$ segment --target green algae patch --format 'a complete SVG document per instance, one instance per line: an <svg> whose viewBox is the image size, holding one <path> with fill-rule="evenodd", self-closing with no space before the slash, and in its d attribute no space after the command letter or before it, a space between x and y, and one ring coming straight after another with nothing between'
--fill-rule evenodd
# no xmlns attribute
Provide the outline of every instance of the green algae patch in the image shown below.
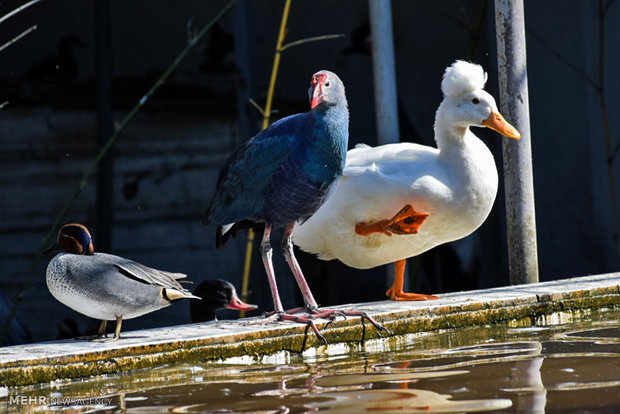
<svg viewBox="0 0 620 414"><path fill-rule="evenodd" d="M328 347L305 325L284 322L263 324L260 319L189 325L125 333L118 342L94 342L71 340L0 348L0 386L17 386L98 375L147 369L157 366L190 363L241 361L248 364L266 362L286 362L293 356L318 355L329 356L333 353L346 353L355 352L367 344L380 350L397 344L404 338L413 335L448 330L459 330L475 326L520 327L566 323L602 309L620 309L620 274L611 274L521 286L448 294L436 301L420 302L382 302L348 305L350 309L366 311L390 331L378 331L372 324L357 317L339 318L333 321L317 320L317 326L328 342Z"/></svg>

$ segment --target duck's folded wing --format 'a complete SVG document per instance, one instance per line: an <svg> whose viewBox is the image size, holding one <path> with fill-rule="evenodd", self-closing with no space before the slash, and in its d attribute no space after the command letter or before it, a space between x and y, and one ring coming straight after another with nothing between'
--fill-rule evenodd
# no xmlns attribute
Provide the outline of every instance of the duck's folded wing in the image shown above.
<svg viewBox="0 0 620 414"><path fill-rule="evenodd" d="M437 149L412 143L402 142L403 143L388 144L375 147L361 146L348 150L346 164L343 174L346 177L361 175L365 173L379 171L383 174L415 174L415 170L424 170L429 163L433 163L438 153Z"/></svg>
<svg viewBox="0 0 620 414"><path fill-rule="evenodd" d="M114 264L126 276L145 283L162 287L175 289L183 291L184 289L177 280L187 277L187 275L182 273L176 273L164 271L152 268L128 259L124 259Z"/></svg>

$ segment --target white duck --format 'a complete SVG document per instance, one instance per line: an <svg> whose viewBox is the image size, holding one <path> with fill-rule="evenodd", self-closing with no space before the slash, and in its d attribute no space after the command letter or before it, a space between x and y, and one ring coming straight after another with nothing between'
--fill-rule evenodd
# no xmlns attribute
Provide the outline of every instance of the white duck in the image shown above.
<svg viewBox="0 0 620 414"><path fill-rule="evenodd" d="M354 268L366 269L396 261L396 272L393 286L385 293L393 300L417 300L436 299L436 296L403 292L404 271L407 258L420 254L438 245L465 237L477 229L487 218L495 199L498 186L498 176L493 156L485 144L470 131L469 126L486 126L508 137L519 139L520 133L502 117L492 96L483 89L487 76L481 66L464 61L457 61L446 69L441 85L444 98L437 111L434 128L436 148L406 142L375 147L362 146L348 151L343 176L328 199L312 217L295 229L294 241L302 250L316 254L323 260L337 259Z"/></svg>

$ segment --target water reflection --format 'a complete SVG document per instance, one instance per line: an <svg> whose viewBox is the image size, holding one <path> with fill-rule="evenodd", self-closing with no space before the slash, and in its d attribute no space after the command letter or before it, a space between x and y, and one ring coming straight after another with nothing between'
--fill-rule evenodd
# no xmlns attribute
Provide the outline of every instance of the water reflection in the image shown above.
<svg viewBox="0 0 620 414"><path fill-rule="evenodd" d="M335 413L366 412L398 413L422 411L437 412L475 412L482 411L505 412L620 412L620 313L610 311L592 319L573 324L544 328L499 328L483 327L431 333L385 353L362 352L344 357L306 361L300 356L288 365L230 365L216 364L167 366L129 373L10 389L0 388L0 412L42 411L155 413L160 412L223 413L238 412L283 413L326 412ZM35 403L23 405L16 403L18 397L35 397Z"/></svg>
<svg viewBox="0 0 620 414"><path fill-rule="evenodd" d="M511 407L512 403L509 399L470 400L450 401L450 396L443 395L430 391L418 389L400 389L396 390L368 390L358 393L351 392L343 393L326 393L321 396L334 400L310 403L310 407L325 408L322 412L331 413L344 413L342 414L365 412L396 413L408 413L414 411L437 412L474 412L494 410L498 410Z"/></svg>

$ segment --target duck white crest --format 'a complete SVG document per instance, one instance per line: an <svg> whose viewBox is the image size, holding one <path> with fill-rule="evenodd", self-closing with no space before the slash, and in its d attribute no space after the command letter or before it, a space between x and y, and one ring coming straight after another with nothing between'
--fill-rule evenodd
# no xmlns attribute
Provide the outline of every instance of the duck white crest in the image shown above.
<svg viewBox="0 0 620 414"><path fill-rule="evenodd" d="M461 60L457 60L449 67L445 71L441 85L441 89L445 97L456 97L465 93L483 89L487 79L487 74L480 65Z"/></svg>

